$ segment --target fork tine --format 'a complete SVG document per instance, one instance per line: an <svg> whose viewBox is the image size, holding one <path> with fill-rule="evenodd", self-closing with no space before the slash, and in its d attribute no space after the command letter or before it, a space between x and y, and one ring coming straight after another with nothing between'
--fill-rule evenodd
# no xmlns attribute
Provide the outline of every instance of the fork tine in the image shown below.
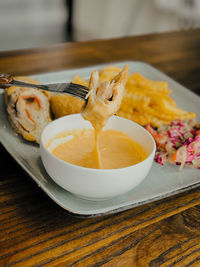
<svg viewBox="0 0 200 267"><path fill-rule="evenodd" d="M77 94L82 95L84 97L89 93L78 90L80 89L74 88L68 88L64 91L67 92L67 91L75 94Z"/></svg>
<svg viewBox="0 0 200 267"><path fill-rule="evenodd" d="M65 93L71 94L73 96L80 97L78 98L86 99L87 92L86 94L86 92L82 92L78 90L70 89L72 88L67 88L65 91Z"/></svg>
<svg viewBox="0 0 200 267"><path fill-rule="evenodd" d="M69 93L73 95L79 96L83 98L85 98L87 94L83 94L72 90L67 90L64 92Z"/></svg>
<svg viewBox="0 0 200 267"><path fill-rule="evenodd" d="M89 88L85 86L73 83L70 83L69 86L69 88L78 88L78 89L83 91L86 92L84 91L88 92L89 90Z"/></svg>
<svg viewBox="0 0 200 267"><path fill-rule="evenodd" d="M78 86L86 90L90 89L86 86L79 84L71 82L70 84L73 85Z"/></svg>
<svg viewBox="0 0 200 267"><path fill-rule="evenodd" d="M64 92L75 97L77 97L85 100L85 96L83 95L77 94L73 92L69 91Z"/></svg>
<svg viewBox="0 0 200 267"><path fill-rule="evenodd" d="M68 91L67 90L71 93L74 94L81 96L82 96L82 98L86 99L86 97L88 93L88 89L86 90L79 87L79 85L75 84L70 84L70 86L64 91Z"/></svg>
<svg viewBox="0 0 200 267"><path fill-rule="evenodd" d="M80 88L77 86L72 86L71 88L71 86L65 89L73 91L80 93L81 94L86 94L89 92L85 90L85 91Z"/></svg>
<svg viewBox="0 0 200 267"><path fill-rule="evenodd" d="M77 93L86 94L89 92L87 91L83 91L78 88L74 87L70 88L72 87L68 88L69 90L79 92Z"/></svg>

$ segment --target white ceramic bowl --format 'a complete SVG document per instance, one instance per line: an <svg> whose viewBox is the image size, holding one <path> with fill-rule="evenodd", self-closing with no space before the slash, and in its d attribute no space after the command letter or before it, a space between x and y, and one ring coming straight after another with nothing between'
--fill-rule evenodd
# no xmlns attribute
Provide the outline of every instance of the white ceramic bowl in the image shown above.
<svg viewBox="0 0 200 267"><path fill-rule="evenodd" d="M47 172L54 181L59 185L70 192L82 198L94 200L102 200L114 197L120 195L129 191L138 185L147 175L152 165L156 148L155 142L150 134L141 126L129 120L115 116L111 117L105 128L106 129L112 129L122 131L128 135L143 146L148 153L148 157L143 161L137 164L128 167L117 169L94 169L73 165L62 160L53 155L46 147L49 140L57 134L67 130L88 128L92 128L89 122L83 119L80 114L75 114L62 117L48 124L41 133L40 148L42 161Z"/></svg>

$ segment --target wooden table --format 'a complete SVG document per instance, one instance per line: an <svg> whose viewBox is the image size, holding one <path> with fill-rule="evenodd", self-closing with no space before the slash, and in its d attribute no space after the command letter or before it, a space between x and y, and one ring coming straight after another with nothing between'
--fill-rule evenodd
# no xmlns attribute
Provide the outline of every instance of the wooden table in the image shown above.
<svg viewBox="0 0 200 267"><path fill-rule="evenodd" d="M102 217L84 219L72 217L63 209L58 206L47 197L15 162L0 144L0 179L0 266L72 266L158 266L200 266L200 193L198 188L155 202L132 209L118 214ZM78 43L70 43L36 49L5 52L0 52L0 73L11 73L17 75L26 75L80 67L101 63L126 60L139 60L147 62L153 65L195 92L200 94L200 30L147 35L138 37L128 37L120 39L91 41Z"/></svg>

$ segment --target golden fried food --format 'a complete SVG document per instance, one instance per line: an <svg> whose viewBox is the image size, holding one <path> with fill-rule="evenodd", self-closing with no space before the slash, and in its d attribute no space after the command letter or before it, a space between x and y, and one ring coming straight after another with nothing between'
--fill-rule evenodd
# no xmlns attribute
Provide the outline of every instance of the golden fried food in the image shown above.
<svg viewBox="0 0 200 267"><path fill-rule="evenodd" d="M69 95L59 94L54 94L50 99L50 103L51 109L55 118L58 118L67 115L76 113L80 113L82 109L85 104L85 101L74 97Z"/></svg>
<svg viewBox="0 0 200 267"><path fill-rule="evenodd" d="M143 126L150 123L155 127L159 127L164 124L169 124L176 119L186 120L196 118L196 113L185 111L176 106L176 102L172 99L170 95L172 91L166 81L156 81L145 78L139 73L134 73L129 75L126 83L124 95L119 109L117 115L134 121ZM58 118L69 114L80 113L85 105L85 101L66 94L54 94L44 91L38 91L43 93L46 96L51 108L54 118ZM102 88L106 87L106 84L113 81L122 70L121 68L114 66L108 66L99 71L99 82L102 83ZM5 100L8 106L10 95L16 95L16 87L12 86L5 92ZM89 86L89 82L78 75L76 75L72 82L85 86ZM39 82L28 77L15 77L16 80L32 83L39 84ZM24 133L24 139L35 140L34 135ZM29 111L26 111L27 116L30 118L25 120L31 124ZM99 95L106 90L97 91L98 95ZM34 106L37 101L37 95L34 99ZM50 115L48 115L48 120L50 119ZM109 98L109 95L105 97Z"/></svg>
<svg viewBox="0 0 200 267"><path fill-rule="evenodd" d="M167 81L158 81L150 80L144 77L139 73L134 73L129 76L126 85L126 90L120 108L117 113L117 115L127 118L136 122L144 126L148 123L151 123L154 127L158 127L164 124L170 124L170 122L176 119L186 120L195 118L196 114L192 112L188 112L177 107L175 102L170 96L172 91L169 87ZM103 68L100 72L99 77L100 81L110 81L121 69L117 67L110 66ZM88 82L84 80L79 76L78 80L85 85Z"/></svg>
<svg viewBox="0 0 200 267"><path fill-rule="evenodd" d="M113 66L109 66L104 68L100 71L99 76L99 81L101 82L105 81L109 81L113 79L120 71L121 73L121 68Z"/></svg>
<svg viewBox="0 0 200 267"><path fill-rule="evenodd" d="M129 78L126 85L126 92L120 108L117 115L128 118L144 126L145 124L150 123L155 127L158 127L164 124L170 124L171 121L178 119L185 120L195 118L196 114L192 112L188 112L177 107L175 101L169 96L172 91L168 86L168 83L163 81L154 81L144 78L140 73L133 73Z"/></svg>
<svg viewBox="0 0 200 267"><path fill-rule="evenodd" d="M89 86L89 82L83 79L81 76L77 75L75 76L74 77L72 82L78 84L88 87Z"/></svg>
<svg viewBox="0 0 200 267"><path fill-rule="evenodd" d="M141 74L137 73L133 73L132 76L129 77L128 84L131 83L136 85L144 89L146 89L156 94L165 94L167 95L171 93L172 91L172 90L168 88L168 83L164 81L156 81L150 80L142 76Z"/></svg>
<svg viewBox="0 0 200 267"><path fill-rule="evenodd" d="M80 113L82 109L85 104L85 101L77 98L70 95L64 94L54 94L56 95L52 95L50 99L50 104L52 112L55 118L58 118L67 115L76 113ZM88 86L89 83L81 77L77 75L77 76L74 77L72 82L75 83L85 86Z"/></svg>

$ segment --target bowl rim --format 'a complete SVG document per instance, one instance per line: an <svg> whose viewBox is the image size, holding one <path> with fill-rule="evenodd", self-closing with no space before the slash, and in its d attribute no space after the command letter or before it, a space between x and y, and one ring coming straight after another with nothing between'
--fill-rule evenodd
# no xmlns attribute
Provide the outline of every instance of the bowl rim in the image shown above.
<svg viewBox="0 0 200 267"><path fill-rule="evenodd" d="M44 150L50 157L67 166L68 166L80 169L81 170L87 170L93 172L116 172L120 170L121 171L125 169L133 168L138 166L144 164L144 162L148 160L152 155L153 154L155 154L156 150L156 144L154 139L150 133L142 126L135 122L119 116L115 115L114 114L115 117L123 120L128 121L133 124L140 128L142 131L146 132L148 136L151 140L153 144L153 148L150 154L142 161L133 165L128 166L126 167L110 169L100 169L84 167L70 163L59 158L54 155L48 150L43 142L43 136L47 128L51 126L49 125L55 124L58 122L56 121L62 120L67 117L80 116L82 115L79 113L75 113L77 114L71 114L63 116L54 120L46 125L43 129L40 136L40 157L41 155L41 149L45 149ZM123 131L124 130L120 131L123 132Z"/></svg>

